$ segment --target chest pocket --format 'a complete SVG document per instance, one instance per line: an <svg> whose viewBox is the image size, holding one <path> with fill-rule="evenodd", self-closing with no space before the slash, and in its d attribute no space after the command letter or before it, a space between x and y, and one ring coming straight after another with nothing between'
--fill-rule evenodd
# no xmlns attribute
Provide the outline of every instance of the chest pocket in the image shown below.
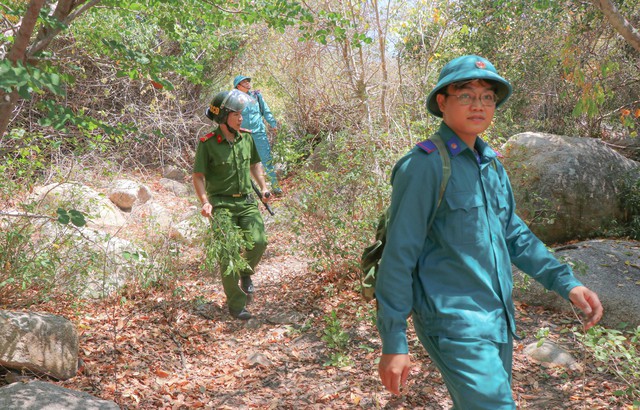
<svg viewBox="0 0 640 410"><path fill-rule="evenodd" d="M447 237L451 241L456 244L471 244L478 243L482 238L482 231L487 227L484 227L486 218L484 214L485 208L482 198L470 192L458 192L445 195L445 200L449 209L446 216L446 224L444 228L443 236Z"/></svg>
<svg viewBox="0 0 640 410"><path fill-rule="evenodd" d="M234 162L233 150L221 150L210 157L210 166L217 172L221 172L229 169L233 166Z"/></svg>
<svg viewBox="0 0 640 410"><path fill-rule="evenodd" d="M211 159L211 166L218 172L227 172L238 169L242 169L247 166L249 166L250 156L246 151L239 146L216 153Z"/></svg>

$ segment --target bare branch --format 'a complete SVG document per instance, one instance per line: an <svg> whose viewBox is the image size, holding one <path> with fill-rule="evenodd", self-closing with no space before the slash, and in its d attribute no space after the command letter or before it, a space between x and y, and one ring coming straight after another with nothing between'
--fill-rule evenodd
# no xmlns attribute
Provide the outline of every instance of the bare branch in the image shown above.
<svg viewBox="0 0 640 410"><path fill-rule="evenodd" d="M74 20L90 8L98 4L102 0L92 0L83 4L80 8L73 9L74 3L70 0L66 0L64 3L60 2L54 14L60 21L66 25L68 25ZM46 48L57 34L59 34L62 29L63 28L57 27L41 31L36 42L28 49L28 55L31 56ZM68 4L72 7L68 10L64 7L58 15L58 7L65 6Z"/></svg>
<svg viewBox="0 0 640 410"><path fill-rule="evenodd" d="M620 13L614 4L609 0L592 0L596 7L601 10L611 25L636 51L640 52L640 35L637 29L632 26Z"/></svg>

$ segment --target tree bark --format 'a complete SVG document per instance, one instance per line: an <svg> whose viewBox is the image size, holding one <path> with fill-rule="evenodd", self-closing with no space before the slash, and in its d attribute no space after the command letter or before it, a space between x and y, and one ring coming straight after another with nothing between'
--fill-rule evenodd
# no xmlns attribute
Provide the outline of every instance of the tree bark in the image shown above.
<svg viewBox="0 0 640 410"><path fill-rule="evenodd" d="M72 21L88 10L90 8L98 4L102 0L93 0L86 2L71 0L60 0L54 12L53 16L66 25L70 25ZM38 34L36 41L29 47L28 54L32 55L47 48L55 36L63 29L59 27L54 28L44 27Z"/></svg>
<svg viewBox="0 0 640 410"><path fill-rule="evenodd" d="M611 25L636 51L640 52L640 35L636 29L622 16L615 5L609 0L592 0L596 7L601 10Z"/></svg>
<svg viewBox="0 0 640 410"><path fill-rule="evenodd" d="M386 104L386 100L388 88L388 73L386 63L386 32L387 30L386 23L384 28L383 28L380 17L379 6L378 0L372 0L372 4L376 19L376 26L378 37L380 57L380 65L382 76L380 104L383 125L386 131L389 132L389 119ZM390 5L391 1L389 0L386 6L386 15L388 19Z"/></svg>
<svg viewBox="0 0 640 410"><path fill-rule="evenodd" d="M26 52L31 36L34 31L40 11L46 0L31 0L26 12L23 18L19 29L16 35L15 41L6 58L15 66L18 62L25 63L27 56ZM9 124L13 108L17 101L19 96L16 90L6 93L0 90L0 137L4 136Z"/></svg>

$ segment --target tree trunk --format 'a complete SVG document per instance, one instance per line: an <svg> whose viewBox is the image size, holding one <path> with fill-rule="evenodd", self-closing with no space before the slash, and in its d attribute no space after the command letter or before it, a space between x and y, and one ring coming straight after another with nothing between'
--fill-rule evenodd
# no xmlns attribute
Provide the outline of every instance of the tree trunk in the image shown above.
<svg viewBox="0 0 640 410"><path fill-rule="evenodd" d="M25 15L22 20L21 25L16 35L15 41L6 58L14 65L18 62L26 62L26 51L32 34L33 34L39 13L46 0L31 0ZM13 90L10 94L0 91L0 137L4 136L8 127L13 109L19 97L17 91Z"/></svg>
<svg viewBox="0 0 640 410"><path fill-rule="evenodd" d="M26 65L34 54L45 49L56 35L61 31L62 27L51 28L46 26L41 29L34 43L30 45L30 41L34 32L39 13L47 0L31 0L16 34L14 43L7 55L7 59L14 65L20 62ZM91 0L87 2L71 0L59 0L52 16L67 25L84 12L102 0ZM4 136L11 121L11 114L19 98L17 90L7 93L0 90L0 137Z"/></svg>
<svg viewBox="0 0 640 410"><path fill-rule="evenodd" d="M619 12L615 5L609 0L592 0L595 6L601 10L611 25L636 51L640 52L640 36L637 31Z"/></svg>
<svg viewBox="0 0 640 410"><path fill-rule="evenodd" d="M386 27L383 29L380 18L379 8L378 0L372 0L372 5L375 12L380 55L380 65L382 76L380 104L383 125L386 131L389 132L389 120L386 105L386 99L388 88L388 73L386 63ZM389 14L388 12L391 1L387 1L387 19Z"/></svg>

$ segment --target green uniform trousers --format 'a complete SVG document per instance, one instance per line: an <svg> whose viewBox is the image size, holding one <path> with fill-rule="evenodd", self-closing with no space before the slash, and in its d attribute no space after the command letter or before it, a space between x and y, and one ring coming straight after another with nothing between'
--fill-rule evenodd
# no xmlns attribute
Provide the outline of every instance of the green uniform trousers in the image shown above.
<svg viewBox="0 0 640 410"><path fill-rule="evenodd" d="M516 410L511 389L511 380L513 349L513 340L510 336L507 343L497 343L489 340L469 338L452 338L433 336L427 336L422 325L418 320L413 320L417 335L434 363L439 369L453 402L453 410Z"/></svg>
<svg viewBox="0 0 640 410"><path fill-rule="evenodd" d="M244 234L245 238L248 242L253 244L253 247L246 249L243 254L249 265L251 270L241 273L242 276L248 275L252 275L262 256L267 246L267 240L265 232L263 220L258 206L258 202L251 196L237 197L209 197L214 213L226 208L231 212L232 223L240 228ZM246 306L247 296L242 290L239 284L239 276L235 275L223 275L222 273L226 271L229 261L220 261L222 285L227 299L227 304L230 310L239 311Z"/></svg>

